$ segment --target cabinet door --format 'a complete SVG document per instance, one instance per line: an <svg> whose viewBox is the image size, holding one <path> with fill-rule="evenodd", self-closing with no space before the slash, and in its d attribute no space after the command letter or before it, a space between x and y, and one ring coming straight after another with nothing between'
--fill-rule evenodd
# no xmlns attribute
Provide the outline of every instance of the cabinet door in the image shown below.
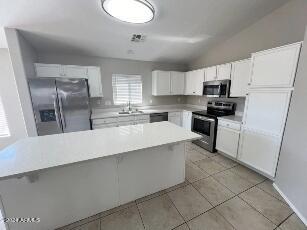
<svg viewBox="0 0 307 230"><path fill-rule="evenodd" d="M87 73L88 75L88 80L90 97L103 97L103 92L102 88L101 75L100 68L98 67L88 67Z"/></svg>
<svg viewBox="0 0 307 230"><path fill-rule="evenodd" d="M47 64L35 63L36 76L39 77L52 77L56 78L63 77L63 75L62 66L57 64Z"/></svg>
<svg viewBox="0 0 307 230"><path fill-rule="evenodd" d="M87 71L87 67L83 66L70 65L67 65L63 66L63 68L65 77L70 78L88 78Z"/></svg>
<svg viewBox="0 0 307 230"><path fill-rule="evenodd" d="M168 121L175 124L179 126L181 126L182 123L181 120L182 113L180 112L172 112L168 113Z"/></svg>
<svg viewBox="0 0 307 230"><path fill-rule="evenodd" d="M170 93L173 95L182 95L184 94L185 78L185 74L182 72L176 72L172 71L171 74L171 88Z"/></svg>
<svg viewBox="0 0 307 230"><path fill-rule="evenodd" d="M212 67L205 68L205 81L213 81L217 79L217 68L216 66L212 66Z"/></svg>
<svg viewBox="0 0 307 230"><path fill-rule="evenodd" d="M152 76L152 95L156 96L165 95L170 95L170 79L171 73L168 71L153 71Z"/></svg>
<svg viewBox="0 0 307 230"><path fill-rule="evenodd" d="M243 128L240 139L240 144L238 156L238 160L239 160L268 175L272 177L275 177L276 168L280 149L281 143L281 137L278 137L263 133L253 131Z"/></svg>
<svg viewBox="0 0 307 230"><path fill-rule="evenodd" d="M193 95L199 95L199 96L203 95L203 85L205 77L205 74L204 69L198 69L200 70L196 70L195 69L193 78L194 80L194 91Z"/></svg>
<svg viewBox="0 0 307 230"><path fill-rule="evenodd" d="M292 87L294 82L299 55L301 46L301 43L297 43L295 44L289 45L256 53L252 54L252 60L251 83L251 87Z"/></svg>
<svg viewBox="0 0 307 230"><path fill-rule="evenodd" d="M193 95L195 93L194 89L193 74L194 71L188 71L190 72L186 72L185 79L185 95Z"/></svg>
<svg viewBox="0 0 307 230"><path fill-rule="evenodd" d="M286 119L288 111L289 103L292 91L289 89L254 89L250 89L247 97L246 104L243 121L243 126L251 130L256 130L260 132L269 133L273 135L279 136L283 134Z"/></svg>
<svg viewBox="0 0 307 230"><path fill-rule="evenodd" d="M227 64L218 65L217 68L217 79L220 80L230 79L231 75L231 63L227 63Z"/></svg>
<svg viewBox="0 0 307 230"><path fill-rule="evenodd" d="M183 128L184 128L189 131L191 131L192 116L192 112L188 111L184 111L182 115L183 119L182 117L182 124Z"/></svg>
<svg viewBox="0 0 307 230"><path fill-rule="evenodd" d="M239 142L240 132L232 129L227 128L222 126L218 126L216 144L216 149L234 158L237 158L238 146Z"/></svg>
<svg viewBox="0 0 307 230"><path fill-rule="evenodd" d="M247 60L244 60L232 63L231 80L231 85L230 96L233 97L245 97L247 92L248 85L250 78L250 71L251 71L250 67L250 63L251 63L250 59L245 59Z"/></svg>

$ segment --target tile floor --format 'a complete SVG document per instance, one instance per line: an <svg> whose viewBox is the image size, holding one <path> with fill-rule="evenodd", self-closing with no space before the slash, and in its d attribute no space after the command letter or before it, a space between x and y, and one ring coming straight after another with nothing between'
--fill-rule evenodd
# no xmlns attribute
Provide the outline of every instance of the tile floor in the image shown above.
<svg viewBox="0 0 307 230"><path fill-rule="evenodd" d="M274 188L271 181L256 173L219 154L213 154L206 151L193 144L187 144L186 180L184 183L137 200L113 209L104 212L64 227L60 230L166 230L229 230L233 229L244 230L265 230L269 229L284 230L307 230L307 229Z"/></svg>

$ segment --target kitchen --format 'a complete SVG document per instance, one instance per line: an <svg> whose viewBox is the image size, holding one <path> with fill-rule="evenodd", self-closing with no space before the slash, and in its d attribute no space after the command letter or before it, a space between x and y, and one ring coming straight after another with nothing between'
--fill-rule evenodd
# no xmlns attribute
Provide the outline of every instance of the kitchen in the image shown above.
<svg viewBox="0 0 307 230"><path fill-rule="evenodd" d="M304 108L301 103L304 93L305 49L303 40L306 27L305 15L306 3L298 0L267 4L267 13L258 9L258 18L245 27L234 19L250 19L245 15L233 16L229 23L236 26L237 34L228 35L228 40L211 46L211 50L202 51L199 42L179 37L157 38L145 27L139 27L119 21L106 13L108 4L97 6L94 0L90 5L101 18L106 30L112 24L116 30L126 29L126 36L115 35L114 46L107 46L113 39L107 36L100 44L74 40L75 44L65 41L57 42L51 37L64 32L53 28L48 40L35 32L39 27L12 26L14 22L4 30L8 48L6 54L10 64L6 64L6 75L12 77L1 88L1 99L6 116L3 143L3 149L0 153L0 206L4 229L127 229L170 229L201 229L202 225L210 229L253 229L252 223L260 229L306 229L305 198L294 191L304 191L304 176L299 179L298 170L303 174L305 155L297 155L305 147L290 138L302 127L296 125L295 120L299 119L304 122ZM161 9L174 14L168 4L153 0L153 6L147 5L153 16L146 26L159 24L163 17ZM280 26L290 19L291 25L285 26L288 30L276 31L266 34L266 25ZM156 39L174 49L160 48L161 55L150 46L156 45ZM40 218L35 222L21 224L13 218ZM206 2L194 1L193 7L203 4L209 9L215 7ZM294 160L290 152L294 155L291 144L301 147ZM14 99L16 103L15 112L9 108ZM259 8L267 3L259 1ZM293 171L294 164L300 164L297 169ZM212 24L226 23L213 20ZM300 29L289 32L295 26ZM98 47L104 47L103 55ZM94 33L89 27L86 32ZM186 50L180 48L186 43ZM200 25L202 21L195 15ZM63 25L69 21L62 20Z"/></svg>

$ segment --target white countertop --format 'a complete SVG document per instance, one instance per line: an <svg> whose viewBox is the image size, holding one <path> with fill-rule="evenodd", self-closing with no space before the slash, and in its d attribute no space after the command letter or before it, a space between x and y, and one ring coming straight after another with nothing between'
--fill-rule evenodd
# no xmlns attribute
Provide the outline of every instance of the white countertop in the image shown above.
<svg viewBox="0 0 307 230"><path fill-rule="evenodd" d="M186 130L169 122L162 122L134 125L86 131L35 137L31 137L18 141L14 144L0 151L0 179L4 179L8 177L22 175L40 170L61 166L94 159L101 158L147 148L191 140L200 138L200 136L192 132Z"/></svg>
<svg viewBox="0 0 307 230"><path fill-rule="evenodd" d="M135 115L150 114L154 113L171 112L191 111L191 112L195 111L204 110L204 108L198 106L197 108L195 105L195 107L183 105L182 106L178 105L179 106L163 106L159 107L157 106L152 108L146 109L147 108L144 109L140 108L139 110L143 111L143 113L129 114L118 114L118 113L120 110L120 108L116 109L113 109L113 111L103 110L94 110L91 116L91 119L99 119L113 117L118 117Z"/></svg>
<svg viewBox="0 0 307 230"><path fill-rule="evenodd" d="M237 123L242 124L242 118L243 120L242 116L232 115L228 116L218 117L219 120L222 120L229 121Z"/></svg>

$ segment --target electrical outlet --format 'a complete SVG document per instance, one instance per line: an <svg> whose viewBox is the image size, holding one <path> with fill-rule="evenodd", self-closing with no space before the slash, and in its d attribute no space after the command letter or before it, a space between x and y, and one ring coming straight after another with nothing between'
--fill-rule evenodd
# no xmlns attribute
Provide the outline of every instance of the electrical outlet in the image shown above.
<svg viewBox="0 0 307 230"><path fill-rule="evenodd" d="M153 102L151 98L149 102L151 105Z"/></svg>

